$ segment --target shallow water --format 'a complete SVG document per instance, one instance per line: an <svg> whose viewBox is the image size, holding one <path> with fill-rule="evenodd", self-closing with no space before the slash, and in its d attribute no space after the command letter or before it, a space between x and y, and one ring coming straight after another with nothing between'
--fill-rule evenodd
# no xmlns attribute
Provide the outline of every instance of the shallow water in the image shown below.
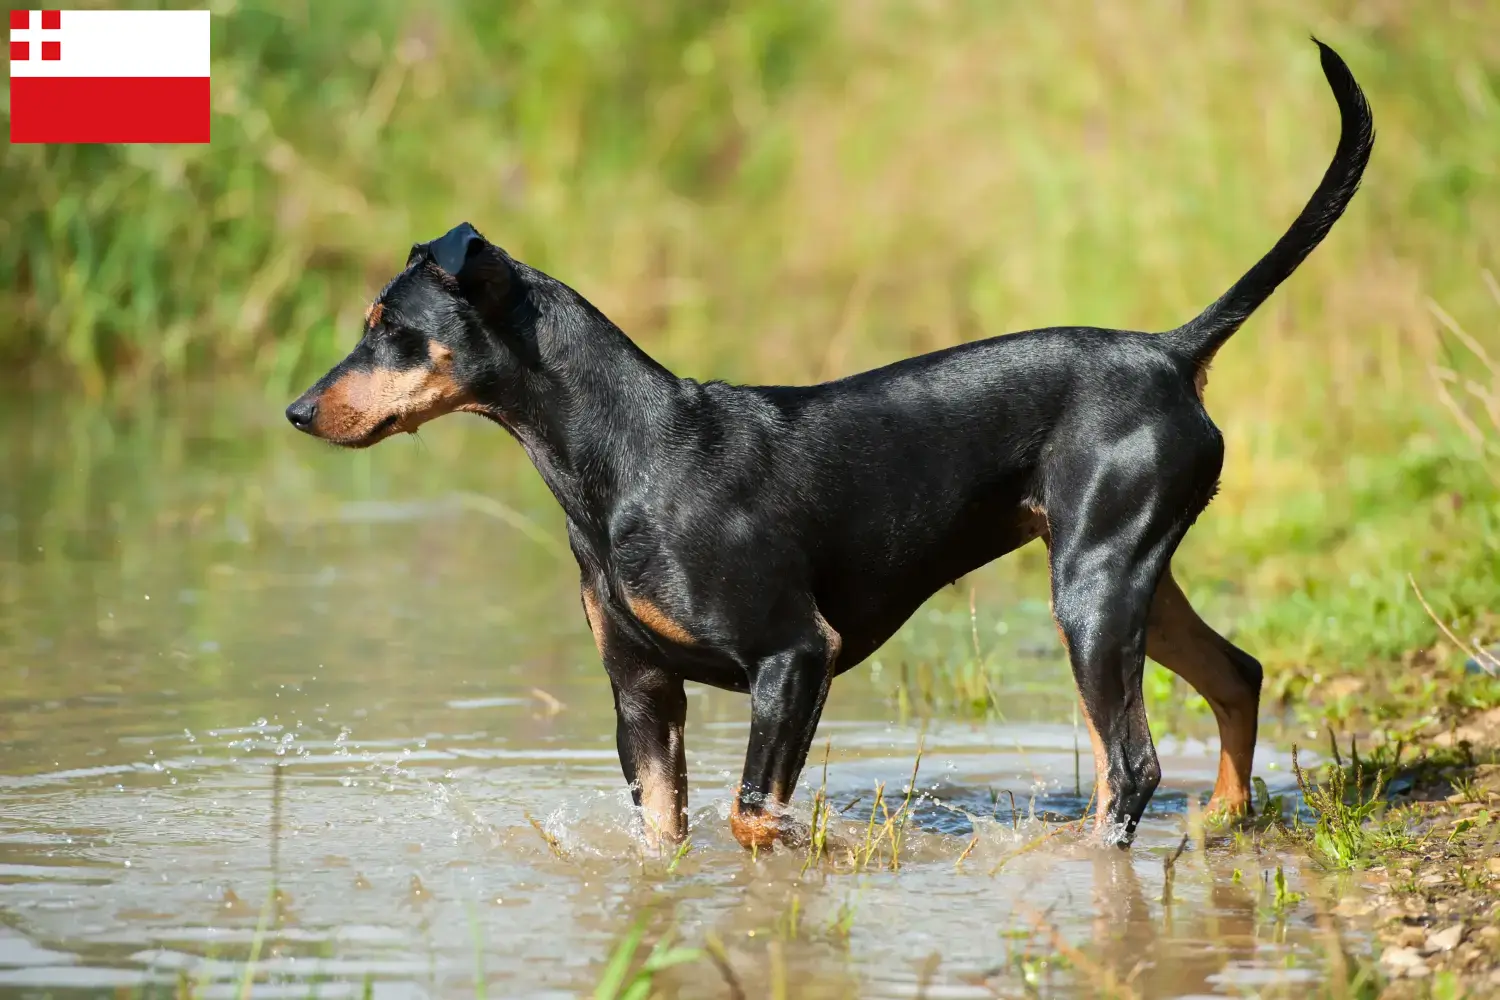
<svg viewBox="0 0 1500 1000"><path fill-rule="evenodd" d="M199 979L203 995L237 995L252 953L256 995L563 996L592 993L613 947L634 921L693 948L715 937L750 997L1093 995L1114 976L1141 997L1278 991L1294 996L1327 970L1331 946L1308 905L1277 915L1262 880L1280 864L1293 888L1308 893L1317 878L1297 857L1238 852L1227 839L1190 847L1178 863L1171 905L1163 904L1163 863L1181 841L1187 811L1212 785L1216 761L1199 725L1161 743L1166 778L1131 852L1102 851L1061 823L1083 814L1090 762L1080 756L1070 683L1033 581L988 569L961 588L936 597L875 660L837 681L796 806L804 820L828 744L827 792L839 814L832 832L847 847L863 840L876 782L899 802L922 740L918 808L897 870L853 872L845 859L804 872L801 852L750 857L730 839L724 819L747 733L743 698L691 686L688 730L694 847L674 865L641 847L616 760L609 693L584 622L558 513L512 441L486 425L458 420L364 454L337 453L284 429L276 400L215 387L210 394L109 417L25 398L4 404L0 546L0 993L84 995ZM902 663L971 659L974 646L1001 671L1006 718L980 721L910 712L891 694ZM666 996L729 996L716 966L703 958L657 977ZM1265 748L1257 770L1284 791L1287 761Z"/></svg>

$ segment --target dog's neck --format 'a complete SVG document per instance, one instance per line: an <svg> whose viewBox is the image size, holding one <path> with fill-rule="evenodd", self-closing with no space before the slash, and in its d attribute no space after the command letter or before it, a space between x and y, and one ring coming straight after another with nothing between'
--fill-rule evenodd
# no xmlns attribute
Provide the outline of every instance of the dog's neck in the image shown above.
<svg viewBox="0 0 1500 1000"><path fill-rule="evenodd" d="M532 270L527 279L528 293L517 305L516 328L528 333L509 348L522 357L522 365L505 365L505 373L491 380L470 409L504 426L521 444L578 533L594 547L606 544L608 519L618 499L648 472L643 459L666 443L673 415L684 402L683 383L648 355L607 318L573 290Z"/></svg>

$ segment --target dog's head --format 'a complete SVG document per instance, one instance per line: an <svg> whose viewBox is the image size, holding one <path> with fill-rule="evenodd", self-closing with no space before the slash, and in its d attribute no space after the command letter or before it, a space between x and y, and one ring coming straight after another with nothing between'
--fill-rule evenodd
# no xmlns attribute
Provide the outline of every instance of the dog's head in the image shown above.
<svg viewBox="0 0 1500 1000"><path fill-rule="evenodd" d="M507 346L518 277L509 258L465 222L438 239L413 247L403 270L366 311L363 335L353 350L286 409L287 417L297 429L341 446L363 449L399 432L411 432L438 416L463 409L478 409L485 386L503 376L502 367L515 360L514 344Z"/></svg>

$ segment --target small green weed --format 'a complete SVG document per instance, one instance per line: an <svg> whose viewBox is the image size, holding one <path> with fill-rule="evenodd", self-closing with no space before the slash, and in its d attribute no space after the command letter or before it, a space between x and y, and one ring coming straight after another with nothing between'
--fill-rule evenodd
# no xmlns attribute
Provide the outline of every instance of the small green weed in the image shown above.
<svg viewBox="0 0 1500 1000"><path fill-rule="evenodd" d="M1327 784L1320 785L1313 781L1301 766L1298 757L1298 748L1294 745L1292 753L1294 772L1305 801L1318 817L1312 833L1312 842L1319 854L1336 867L1351 868L1367 859L1370 852L1371 836L1366 824L1381 806L1380 793L1383 786L1383 772L1377 774L1368 797L1362 793L1365 775L1363 765L1356 763L1353 770L1353 784L1351 788L1349 770L1335 764L1327 768Z"/></svg>
<svg viewBox="0 0 1500 1000"><path fill-rule="evenodd" d="M652 994L656 976L668 968L699 960L704 954L700 949L671 946L671 933L664 935L650 950L645 959L632 974L632 969L646 933L645 922L639 920L632 924L615 946L593 994L594 1000L644 1000Z"/></svg>
<svg viewBox="0 0 1500 1000"><path fill-rule="evenodd" d="M684 839L678 846L666 870L667 874L670 875L675 873L680 863L691 852L692 846L690 839Z"/></svg>
<svg viewBox="0 0 1500 1000"><path fill-rule="evenodd" d="M1272 885L1274 890L1273 907L1279 915L1302 900L1302 894L1290 890L1282 866L1278 865L1272 879Z"/></svg>
<svg viewBox="0 0 1500 1000"><path fill-rule="evenodd" d="M919 738L913 769L903 800L893 812L885 795L885 783L877 782L863 836L858 843L842 849L843 856L852 871L861 872L876 868L896 871L900 869L902 848L907 843L909 822L917 799L917 779L924 751L924 740ZM829 846L829 823L834 812L827 796L827 752L826 747L823 782L814 795L811 824L802 872L831 858Z"/></svg>
<svg viewBox="0 0 1500 1000"><path fill-rule="evenodd" d="M1258 776L1253 776L1252 781L1254 817L1250 825L1256 829L1263 830L1283 824L1286 805L1284 796L1271 794L1265 780Z"/></svg>

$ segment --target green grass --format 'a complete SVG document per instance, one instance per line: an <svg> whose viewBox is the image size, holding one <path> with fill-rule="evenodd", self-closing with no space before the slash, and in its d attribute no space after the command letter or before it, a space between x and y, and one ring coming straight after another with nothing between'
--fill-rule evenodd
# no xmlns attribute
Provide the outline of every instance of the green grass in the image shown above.
<svg viewBox="0 0 1500 1000"><path fill-rule="evenodd" d="M622 221L637 228L672 201L712 190L743 125L735 102L771 100L794 80L821 17L817 5L765 2L740 12L725 5L652 2L627 8L601 1L508 5L500 11L477 0L442 0L416 9L395 0L340 4L285 0L215 5L213 142L207 146L10 147L1 170L5 226L0 275L10 322L0 341L5 356L66 371L97 392L116 379L229 368L253 370L282 389L346 345L364 303L404 257L404 248L467 217L541 266L577 265L576 246L617 239ZM627 220L617 208L599 216L610 202L633 206Z"/></svg>
<svg viewBox="0 0 1500 1000"><path fill-rule="evenodd" d="M1310 826L1293 817L1289 824L1279 806L1270 811L1258 804L1257 828L1304 839L1315 858L1332 869L1351 869L1382 865L1393 869L1414 861L1443 863L1451 868L1464 888L1475 892L1483 887L1484 876L1466 867L1491 854L1495 837L1490 810L1473 808L1488 801L1487 790L1477 788L1474 773L1476 758L1473 748L1436 746L1428 740L1409 736L1383 739L1362 754L1352 735L1346 750L1330 732L1331 759L1316 771L1303 768L1293 750L1293 769L1305 804L1316 817Z"/></svg>
<svg viewBox="0 0 1500 1000"><path fill-rule="evenodd" d="M919 738L911 775L902 798L895 806L886 798L884 782L876 782L867 820L862 824L847 825L830 836L830 824L840 812L851 810L863 800L863 795L838 811L833 807L827 793L827 766L832 741L825 745L821 785L813 793L810 820L805 831L797 830L794 843L804 852L801 874L805 876L808 871L864 873L874 871L900 871L903 862L901 849L908 843L909 827L918 796L917 779L923 756L924 739Z"/></svg>
<svg viewBox="0 0 1500 1000"><path fill-rule="evenodd" d="M1370 825L1373 815L1384 806L1380 796L1383 785L1383 773L1378 773L1368 794L1363 791L1363 769L1361 765L1353 765L1354 774L1337 765L1329 767L1327 783L1320 785L1301 768L1294 748L1293 755L1294 771L1305 802L1318 816L1310 837L1314 848L1327 861L1338 868L1353 868L1367 857L1374 839ZM1278 868L1278 898L1282 895L1281 872Z"/></svg>
<svg viewBox="0 0 1500 1000"><path fill-rule="evenodd" d="M701 949L676 947L671 944L671 934L664 935L652 946L643 959L637 958L646 934L646 924L638 920L632 923L616 944L609 957L594 991L594 1000L645 1000L654 993L656 975L672 967L699 961L705 954Z"/></svg>
<svg viewBox="0 0 1500 1000"><path fill-rule="evenodd" d="M466 218L515 254L574 284L677 372L786 383L828 377L987 334L1066 321L1163 329L1192 315L1264 253L1306 198L1334 147L1335 115L1307 32L1336 44L1370 93L1380 137L1364 189L1331 238L1216 360L1207 400L1229 443L1222 492L1178 555L1178 577L1207 614L1267 664L1273 693L1299 699L1330 672L1363 671L1435 642L1436 631L1405 585L1411 573L1441 617L1466 639L1500 635L1500 506L1492 402L1500 388L1475 345L1500 358L1486 269L1500 268L1500 7L1275 1L1183 7L1172 0L1028 5L612 2L434 0L415 15L409 4L247 0L216 3L213 144L175 147L9 147L0 168L0 364L113 405L208 374L251 377L284 398L350 346L364 306L405 257L405 248ZM934 670L956 678L951 701L990 711L995 672L961 640ZM1180 685L1159 675L1156 702L1182 703ZM1033 587L1043 572L1034 552L1017 569Z"/></svg>

